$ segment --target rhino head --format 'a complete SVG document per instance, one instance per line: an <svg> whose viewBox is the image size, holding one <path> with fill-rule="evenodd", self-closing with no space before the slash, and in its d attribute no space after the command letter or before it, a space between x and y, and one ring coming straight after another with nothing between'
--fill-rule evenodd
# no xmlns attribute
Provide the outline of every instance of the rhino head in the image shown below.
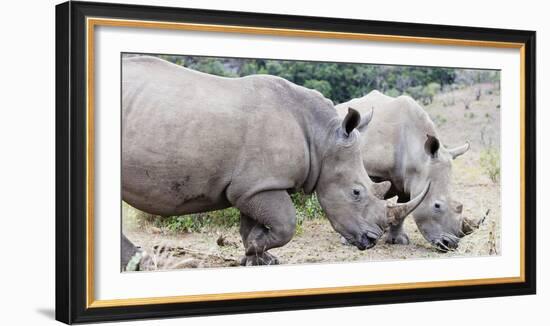
<svg viewBox="0 0 550 326"><path fill-rule="evenodd" d="M452 160L465 153L470 147L469 143L452 149L448 149L440 145L439 140L434 136L428 134L424 147L425 154L429 157L424 166L424 171L419 171L416 183L421 185L424 180L431 180L431 188L425 199L416 209L413 214L415 222L423 236L440 250L445 251L453 250L457 248L460 238L472 232L479 227L481 220L475 221L462 215L463 207L462 203L454 200L450 186L451 180ZM419 186L412 184L411 194L416 193L414 188Z"/></svg>
<svg viewBox="0 0 550 326"><path fill-rule="evenodd" d="M339 233L351 244L362 250L373 247L389 225L400 222L420 204L428 192L430 183L426 183L425 188L413 199L406 203L392 204L380 198L390 189L390 182L375 183L370 179L364 167L361 154L361 139L359 130L365 128L372 117L372 112L362 119L357 111L350 108L346 116L336 127L332 128L324 147L325 151L322 156L321 170L316 186L316 190L320 204L334 229Z"/></svg>

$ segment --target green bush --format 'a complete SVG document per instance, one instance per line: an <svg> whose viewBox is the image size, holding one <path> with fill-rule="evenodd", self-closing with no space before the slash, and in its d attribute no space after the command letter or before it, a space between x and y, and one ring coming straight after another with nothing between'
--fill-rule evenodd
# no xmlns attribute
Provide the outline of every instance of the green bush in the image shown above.
<svg viewBox="0 0 550 326"><path fill-rule="evenodd" d="M331 85L327 81L321 80L308 80L304 82L304 87L317 90L318 91L326 97L329 98L331 97Z"/></svg>
<svg viewBox="0 0 550 326"><path fill-rule="evenodd" d="M316 194L306 195L301 191L291 195L291 198L296 209L298 218L303 219L312 219L322 217L324 217L324 213L318 201Z"/></svg>
<svg viewBox="0 0 550 326"><path fill-rule="evenodd" d="M425 86L419 85L407 88L405 92L409 95L414 99L421 102L425 105L431 104L433 102L433 98L439 93L441 89L441 85L438 83L432 82Z"/></svg>
<svg viewBox="0 0 550 326"><path fill-rule="evenodd" d="M202 232L207 230L212 227L237 227L240 223L240 212L235 207L204 213L165 217L147 214L136 209L123 202L123 213L125 224L129 227L143 227L146 225L151 225L155 227L177 233L194 232ZM315 194L311 195L307 195L302 192L291 194L292 201L296 209L297 227L296 233L301 234L303 221L319 218L323 218L325 216Z"/></svg>
<svg viewBox="0 0 550 326"><path fill-rule="evenodd" d="M354 98L362 97L371 91L376 89L391 96L396 96L406 93L426 105L431 103L435 95L439 93L444 88L464 87L479 83L498 83L500 79L500 71L475 70L434 67L396 66L347 63L255 59L248 59L213 57L191 56L159 55L162 59L196 70L211 74L229 77L240 77L255 74L267 74L281 77L299 85L315 89L338 104Z"/></svg>
<svg viewBox="0 0 550 326"><path fill-rule="evenodd" d="M173 232L201 232L205 230L209 227L231 227L238 226L240 222L240 212L234 208L229 208L205 213L183 215L181 216L159 217L155 219L153 224L157 227L167 229Z"/></svg>
<svg viewBox="0 0 550 326"><path fill-rule="evenodd" d="M385 93L389 91L394 95L400 95L406 91L416 99L416 95L420 95L422 101L429 103L442 85L450 85L454 82L456 73L453 68L423 67L393 66L362 64L279 60L224 58L192 56L159 55L164 59L189 68L211 74L230 77L240 77L255 74L268 74L281 77L299 85L317 90L336 103L341 103L357 97L361 97L375 89Z"/></svg>
<svg viewBox="0 0 550 326"><path fill-rule="evenodd" d="M394 88L390 88L392 89L388 89L385 93L385 95L392 97L397 97L401 95L402 93L396 89Z"/></svg>
<svg viewBox="0 0 550 326"><path fill-rule="evenodd" d="M443 116L437 113L433 119L434 123L439 127L443 126L447 121L447 119Z"/></svg>
<svg viewBox="0 0 550 326"><path fill-rule="evenodd" d="M305 220L309 220L326 217L318 201L316 194L307 195L301 191L291 195L291 199L296 209L296 234L301 234L303 231L303 223Z"/></svg>
<svg viewBox="0 0 550 326"><path fill-rule="evenodd" d="M500 180L500 153L494 148L490 147L483 150L480 155L480 163L485 172L493 182L498 183Z"/></svg>

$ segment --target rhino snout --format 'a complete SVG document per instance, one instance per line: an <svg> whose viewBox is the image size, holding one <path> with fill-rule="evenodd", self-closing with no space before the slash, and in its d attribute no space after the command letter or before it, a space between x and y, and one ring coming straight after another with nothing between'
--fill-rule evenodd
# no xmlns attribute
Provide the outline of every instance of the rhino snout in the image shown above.
<svg viewBox="0 0 550 326"><path fill-rule="evenodd" d="M458 240L453 237L447 236L442 236L440 240L435 241L435 245L437 249L443 252L453 251L453 250L457 249L458 245Z"/></svg>
<svg viewBox="0 0 550 326"><path fill-rule="evenodd" d="M368 249L369 249L375 246L378 239L378 237L375 237L368 232L362 235L360 240L357 245L358 249L362 251Z"/></svg>

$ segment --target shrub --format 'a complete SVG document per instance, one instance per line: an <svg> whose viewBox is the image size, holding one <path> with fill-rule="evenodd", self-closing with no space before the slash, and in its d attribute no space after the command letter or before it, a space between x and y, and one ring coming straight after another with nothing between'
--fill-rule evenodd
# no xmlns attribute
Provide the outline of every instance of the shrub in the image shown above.
<svg viewBox="0 0 550 326"><path fill-rule="evenodd" d="M297 213L298 217L304 219L312 219L322 217L325 215L318 201L316 194L307 195L302 192L298 192L291 195L291 198L295 206Z"/></svg>
<svg viewBox="0 0 550 326"><path fill-rule="evenodd" d="M238 209L234 208L230 208L204 213L164 217L144 213L123 202L123 215L125 223L128 227L136 226L141 228L147 225L177 233L186 232L202 232L211 227L237 227L240 223L240 213ZM324 214L315 194L311 195L307 195L302 192L291 194L291 198L296 209L297 221L297 233L301 234L303 221L318 218L323 218Z"/></svg>
<svg viewBox="0 0 550 326"><path fill-rule="evenodd" d="M153 224L155 227L167 229L173 232L179 233L180 232L201 232L210 227L231 227L238 226L240 222L240 212L234 208L229 208L205 213L183 215L179 216L162 217L158 216L154 219Z"/></svg>
<svg viewBox="0 0 550 326"><path fill-rule="evenodd" d="M447 122L447 119L443 116L439 114L437 114L433 119L437 127L441 127L443 125Z"/></svg>
<svg viewBox="0 0 550 326"><path fill-rule="evenodd" d="M318 80L310 79L312 80L307 80L305 81L303 86L308 88L317 90L318 91L326 97L329 98L331 97L331 84L324 80Z"/></svg>
<svg viewBox="0 0 550 326"><path fill-rule="evenodd" d="M394 88L392 88L388 89L385 93L385 95L392 97L397 97L401 95L401 92Z"/></svg>
<svg viewBox="0 0 550 326"><path fill-rule="evenodd" d="M307 195L301 191L291 195L291 198L296 209L296 234L301 234L303 231L303 221L308 220L319 218L323 218L325 216L323 211L318 201L316 194Z"/></svg>
<svg viewBox="0 0 550 326"><path fill-rule="evenodd" d="M441 88L439 83L432 82L425 86L419 85L407 88L406 93L410 95L414 99L421 102L425 105L431 104L433 102L433 98L440 92Z"/></svg>
<svg viewBox="0 0 550 326"><path fill-rule="evenodd" d="M489 177L492 181L496 183L500 181L500 155L498 151L494 148L490 147L491 148L486 148L481 152L480 157L480 163L485 172Z"/></svg>

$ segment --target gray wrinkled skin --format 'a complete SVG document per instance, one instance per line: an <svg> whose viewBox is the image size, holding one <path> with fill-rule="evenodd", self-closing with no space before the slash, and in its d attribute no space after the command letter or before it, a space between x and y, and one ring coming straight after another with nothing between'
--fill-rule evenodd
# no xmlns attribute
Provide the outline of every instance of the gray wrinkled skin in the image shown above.
<svg viewBox="0 0 550 326"><path fill-rule="evenodd" d="M375 181L388 180L393 185L384 198L389 198L397 195L399 202L405 201L421 192L426 182L431 181L430 189L424 201L415 209L413 214L416 224L426 240L433 244L439 249L445 251L455 249L461 237L471 232L477 225L462 216L462 204L454 200L450 186L452 169L452 160L469 150L469 143L454 149L447 149L440 144L434 125L426 112L411 97L403 96L396 98L389 97L377 91L373 91L366 96L338 105L337 110L341 116L351 107L362 113L373 111L373 118L366 131L362 133L363 141L362 149L363 161L369 175ZM386 239L387 243L409 244L408 236L403 232L402 222L391 227Z"/></svg>
<svg viewBox="0 0 550 326"><path fill-rule="evenodd" d="M163 216L179 215L216 210L234 206L241 211L241 224L240 231L245 249L244 265L277 264L278 260L266 251L287 244L295 232L296 214L288 193L303 189L306 193L317 192L321 204L335 230L360 249L371 246L370 234L381 232L365 218L375 213L384 216L387 212L369 209L369 204L378 198L369 189L371 182L364 168L360 150L360 134L355 128L366 124L355 111L350 111L344 120L339 118L332 103L317 92L298 86L278 77L259 75L237 78L224 78L193 71L153 57L123 58L122 91L122 185L123 200L142 211Z"/></svg>

